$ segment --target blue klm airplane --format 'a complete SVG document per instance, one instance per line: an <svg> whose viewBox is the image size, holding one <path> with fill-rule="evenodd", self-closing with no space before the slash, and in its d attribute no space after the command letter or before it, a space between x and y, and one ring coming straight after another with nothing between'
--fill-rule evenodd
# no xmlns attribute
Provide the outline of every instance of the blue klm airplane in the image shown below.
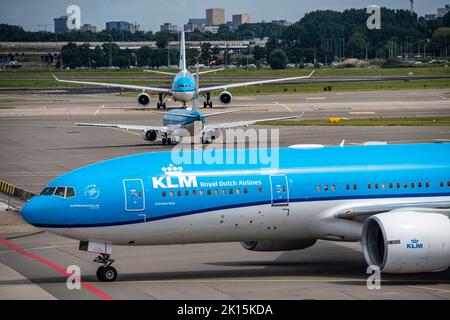
<svg viewBox="0 0 450 320"><path fill-rule="evenodd" d="M224 164L205 165L197 164L196 159L202 159L205 151L182 151L181 158L185 160L181 165L173 162L172 152L147 153L122 157L90 165L65 174L51 181L40 194L31 199L22 209L22 216L29 223L44 230L80 241L80 249L99 254L94 261L101 264L96 276L102 281L114 281L118 275L111 258L113 245L133 246L240 241L245 249L256 251L275 251L303 249L313 245L319 239L338 241L362 241L366 262L388 273L409 273L438 271L450 267L450 143L402 145L371 145L328 147L317 145L299 145L278 149L240 149L223 151ZM260 154L279 160L278 166L257 159Z"/></svg>
<svg viewBox="0 0 450 320"><path fill-rule="evenodd" d="M150 103L150 97L148 93L154 92L159 94L159 101L156 108L166 108L166 104L163 101L166 96L172 96L174 100L183 102L184 106L188 102L194 99L196 89L196 85L194 76L191 72L187 70L186 64L185 41L184 30L181 35L179 66L180 71L175 74L161 71L147 70L147 72L151 72L171 75L175 75L171 88L164 88L143 86L119 84L93 82L83 81L64 80L58 79L54 74L53 77L59 82L110 87L138 90L142 91L137 98L138 104L146 108ZM223 90L218 97L222 104L229 104L232 100L232 95L227 89L239 87L273 83L310 78L314 72L313 70L308 76L302 76L274 79L261 80L248 82L227 84L207 87L203 88L198 88L200 93L205 96L206 100L203 107L212 107L211 95L211 91ZM216 69L202 72L197 71L196 75L212 72L216 72L224 69Z"/></svg>

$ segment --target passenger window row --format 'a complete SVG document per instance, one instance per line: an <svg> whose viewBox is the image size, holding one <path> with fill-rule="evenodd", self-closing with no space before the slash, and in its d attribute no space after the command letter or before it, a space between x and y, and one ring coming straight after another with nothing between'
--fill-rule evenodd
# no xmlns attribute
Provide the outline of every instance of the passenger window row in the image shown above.
<svg viewBox="0 0 450 320"><path fill-rule="evenodd" d="M192 190L193 191L186 190L183 192L180 190L176 191L162 191L162 197L167 197L165 196L174 197L176 193L177 196L190 196L190 195L194 196L199 195L199 196L210 195L225 195L229 194L230 195L234 194L238 195L243 194L248 194L249 192L248 188L245 188L241 190L240 188L236 188L236 189L231 188L229 189L224 189L218 190L220 189ZM259 187L257 192L262 193L263 192L263 188Z"/></svg>
<svg viewBox="0 0 450 320"><path fill-rule="evenodd" d="M68 198L75 197L75 191L73 187L46 187L40 194L40 195L47 196L56 196L64 198Z"/></svg>
<svg viewBox="0 0 450 320"><path fill-rule="evenodd" d="M407 181L402 183L398 182L396 183L374 183L376 184L368 183L366 188L369 190L376 189L374 190L383 189L381 190L389 189L412 188L421 188L425 187L427 188L431 187L429 182L422 183L424 182L417 182L419 183L412 182L408 183ZM336 185L317 185L316 188L317 192L324 191L336 191ZM345 190L358 190L358 185L356 184L345 184ZM442 180L439 186L444 187L445 184ZM447 181L447 186L450 187L450 181Z"/></svg>
<svg viewBox="0 0 450 320"><path fill-rule="evenodd" d="M441 187L444 187L445 186L445 182L443 181L441 181L440 184ZM447 180L446 186L449 187L450 187L450 179L448 182Z"/></svg>

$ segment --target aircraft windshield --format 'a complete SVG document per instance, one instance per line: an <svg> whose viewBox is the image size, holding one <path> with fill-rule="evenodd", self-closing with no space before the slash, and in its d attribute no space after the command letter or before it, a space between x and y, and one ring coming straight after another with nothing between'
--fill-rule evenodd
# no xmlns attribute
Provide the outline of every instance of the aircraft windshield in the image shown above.
<svg viewBox="0 0 450 320"><path fill-rule="evenodd" d="M52 196L52 195L64 198L68 198L75 197L75 191L73 187L46 187L40 194L40 195L47 196Z"/></svg>
<svg viewBox="0 0 450 320"><path fill-rule="evenodd" d="M54 187L48 187L44 189L40 194L41 195L47 195L45 196L53 195L54 192L56 188Z"/></svg>

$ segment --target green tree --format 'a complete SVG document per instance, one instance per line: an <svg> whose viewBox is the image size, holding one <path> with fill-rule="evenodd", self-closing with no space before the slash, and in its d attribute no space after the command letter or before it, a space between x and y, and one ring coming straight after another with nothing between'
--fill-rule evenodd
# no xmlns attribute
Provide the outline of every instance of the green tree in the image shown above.
<svg viewBox="0 0 450 320"><path fill-rule="evenodd" d="M367 43L367 37L363 34L355 31L349 39L347 46L347 56L355 58L363 59L365 56L366 47Z"/></svg>
<svg viewBox="0 0 450 320"><path fill-rule="evenodd" d="M156 42L156 46L160 49L166 48L168 45L170 37L170 34L167 32L157 32L155 35L154 39Z"/></svg>
<svg viewBox="0 0 450 320"><path fill-rule="evenodd" d="M447 48L447 51L450 47L450 28L448 27L443 27L439 28L433 33L432 38L432 44L434 48L438 54L439 50Z"/></svg>
<svg viewBox="0 0 450 320"><path fill-rule="evenodd" d="M256 61L260 61L264 59L265 59L266 55L266 49L260 46L255 46L253 49L253 56Z"/></svg>
<svg viewBox="0 0 450 320"><path fill-rule="evenodd" d="M287 57L284 51L280 49L276 49L269 55L268 62L271 68L274 69L285 69L286 67L287 61Z"/></svg>

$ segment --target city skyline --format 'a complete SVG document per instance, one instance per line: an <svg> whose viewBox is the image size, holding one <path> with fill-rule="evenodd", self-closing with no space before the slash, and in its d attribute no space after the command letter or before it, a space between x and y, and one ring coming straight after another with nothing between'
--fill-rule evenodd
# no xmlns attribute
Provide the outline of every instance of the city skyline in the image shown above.
<svg viewBox="0 0 450 320"><path fill-rule="evenodd" d="M380 0L376 1L356 0L346 0L336 1L316 0L313 4L309 1L279 0L275 3L267 1L248 0L244 2L237 0L211 0L200 4L194 0L173 0L165 2L160 2L152 0L136 0L132 2L121 0L109 0L105 1L95 0L47 0L43 1L17 0L13 2L5 2L0 13L0 23L4 23L22 26L25 30L32 31L45 30L54 32L53 18L63 16L68 5L77 4L81 9L81 23L96 26L98 30L104 30L107 21L127 21L131 23L138 22L144 31L159 31L160 25L169 22L181 27L191 18L205 18L205 12L207 8L225 8L225 22L232 21L232 14L249 14L253 22L280 20L286 20L295 22L301 19L305 13L316 10L323 10L328 9L342 11L349 8L363 8L370 4L375 4L394 9L409 9L411 3L407 0ZM431 0L426 2L415 2L415 10L421 17L426 14L435 13L438 7L443 7L450 2L449 0ZM167 15L161 15L161 12L167 12ZM158 10L150 10L157 6Z"/></svg>

